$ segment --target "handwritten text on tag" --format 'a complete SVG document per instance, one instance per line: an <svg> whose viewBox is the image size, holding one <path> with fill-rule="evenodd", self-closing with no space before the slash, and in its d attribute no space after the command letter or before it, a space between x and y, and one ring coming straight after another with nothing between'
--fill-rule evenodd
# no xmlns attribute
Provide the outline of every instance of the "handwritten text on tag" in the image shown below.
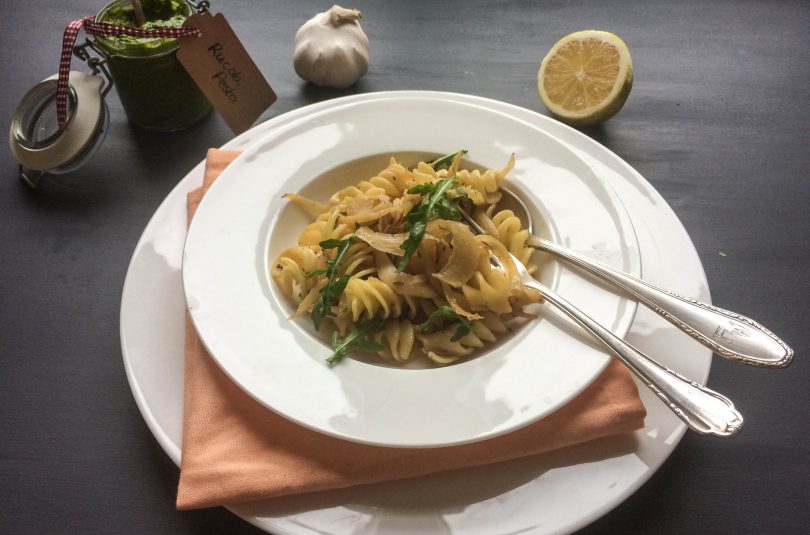
<svg viewBox="0 0 810 535"><path fill-rule="evenodd" d="M249 129L256 120L276 99L276 95L251 58L222 14L211 15L209 12L191 15L182 26L193 26L199 28L203 34L199 37L186 37L178 39L179 47L177 54L178 59L234 133L239 134Z"/></svg>

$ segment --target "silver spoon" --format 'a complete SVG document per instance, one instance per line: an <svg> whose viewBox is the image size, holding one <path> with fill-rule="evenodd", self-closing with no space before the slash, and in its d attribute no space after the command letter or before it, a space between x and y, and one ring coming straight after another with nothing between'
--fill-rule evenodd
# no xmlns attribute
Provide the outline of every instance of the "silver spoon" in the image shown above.
<svg viewBox="0 0 810 535"><path fill-rule="evenodd" d="M647 386L683 421L692 429L699 433L728 437L736 435L742 429L743 419L729 399L697 383L693 382L662 366L594 320L563 298L534 279L519 260L512 256L517 271L523 284L540 292L547 301L557 307L601 342ZM466 212L461 211L462 215L477 233L484 234L483 230ZM491 255L491 261L503 269L503 266L496 256Z"/></svg>
<svg viewBox="0 0 810 535"><path fill-rule="evenodd" d="M508 189L501 187L504 196L501 202L508 205L530 232L526 245L552 254L585 270L631 294L653 311L669 321L723 358L759 367L780 368L789 365L793 358L794 352L787 344L766 328L748 317L701 302L689 299L655 286L621 271L593 260L557 244L532 234L532 220L528 208L518 196Z"/></svg>

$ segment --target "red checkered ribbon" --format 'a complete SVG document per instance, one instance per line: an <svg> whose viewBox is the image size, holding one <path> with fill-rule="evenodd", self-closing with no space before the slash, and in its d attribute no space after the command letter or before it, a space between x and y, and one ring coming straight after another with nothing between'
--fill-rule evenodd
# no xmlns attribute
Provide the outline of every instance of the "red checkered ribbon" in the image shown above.
<svg viewBox="0 0 810 535"><path fill-rule="evenodd" d="M73 21L67 25L63 35L63 42L58 75L57 92L57 116L60 128L64 127L67 121L67 107L68 81L73 49L79 30L84 29L87 34L108 37L120 35L126 35L143 38L175 38L193 36L199 36L201 32L198 28L193 27L152 29L146 30L121 25L95 22L95 16L88 16L82 19Z"/></svg>

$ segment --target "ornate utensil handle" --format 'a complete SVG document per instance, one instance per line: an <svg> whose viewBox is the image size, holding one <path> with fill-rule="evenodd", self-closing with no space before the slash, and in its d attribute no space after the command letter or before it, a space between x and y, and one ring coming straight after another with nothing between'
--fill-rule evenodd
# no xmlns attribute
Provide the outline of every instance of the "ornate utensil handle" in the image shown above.
<svg viewBox="0 0 810 535"><path fill-rule="evenodd" d="M747 317L704 303L689 299L650 284L614 268L600 263L547 240L531 235L527 241L527 245L553 254L629 292L652 310L724 358L755 366L775 368L785 367L792 361L794 352L787 344L762 325Z"/></svg>
<svg viewBox="0 0 810 535"><path fill-rule="evenodd" d="M546 300L557 307L583 327L603 344L628 367L683 421L692 429L699 433L728 437L736 435L742 428L743 418L729 399L695 382L689 380L662 366L582 312L560 296L542 285L525 281L525 285L533 287L542 293Z"/></svg>

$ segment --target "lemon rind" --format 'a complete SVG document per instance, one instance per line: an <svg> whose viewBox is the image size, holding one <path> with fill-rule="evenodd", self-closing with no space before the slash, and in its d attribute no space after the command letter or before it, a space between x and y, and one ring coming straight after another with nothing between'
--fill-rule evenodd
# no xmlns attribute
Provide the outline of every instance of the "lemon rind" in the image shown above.
<svg viewBox="0 0 810 535"><path fill-rule="evenodd" d="M622 39L613 33L600 30L583 30L569 34L557 41L541 62L537 77L537 91L540 99L552 115L564 122L574 125L583 125L594 124L605 121L617 113L623 106L632 88L633 78L633 63L628 48ZM615 83L609 95L599 103L576 112L564 108L552 102L546 93L543 82L543 77L548 61L557 54L560 48L573 39L589 38L596 37L615 46L620 56L619 66L620 70L616 79L622 81Z"/></svg>

